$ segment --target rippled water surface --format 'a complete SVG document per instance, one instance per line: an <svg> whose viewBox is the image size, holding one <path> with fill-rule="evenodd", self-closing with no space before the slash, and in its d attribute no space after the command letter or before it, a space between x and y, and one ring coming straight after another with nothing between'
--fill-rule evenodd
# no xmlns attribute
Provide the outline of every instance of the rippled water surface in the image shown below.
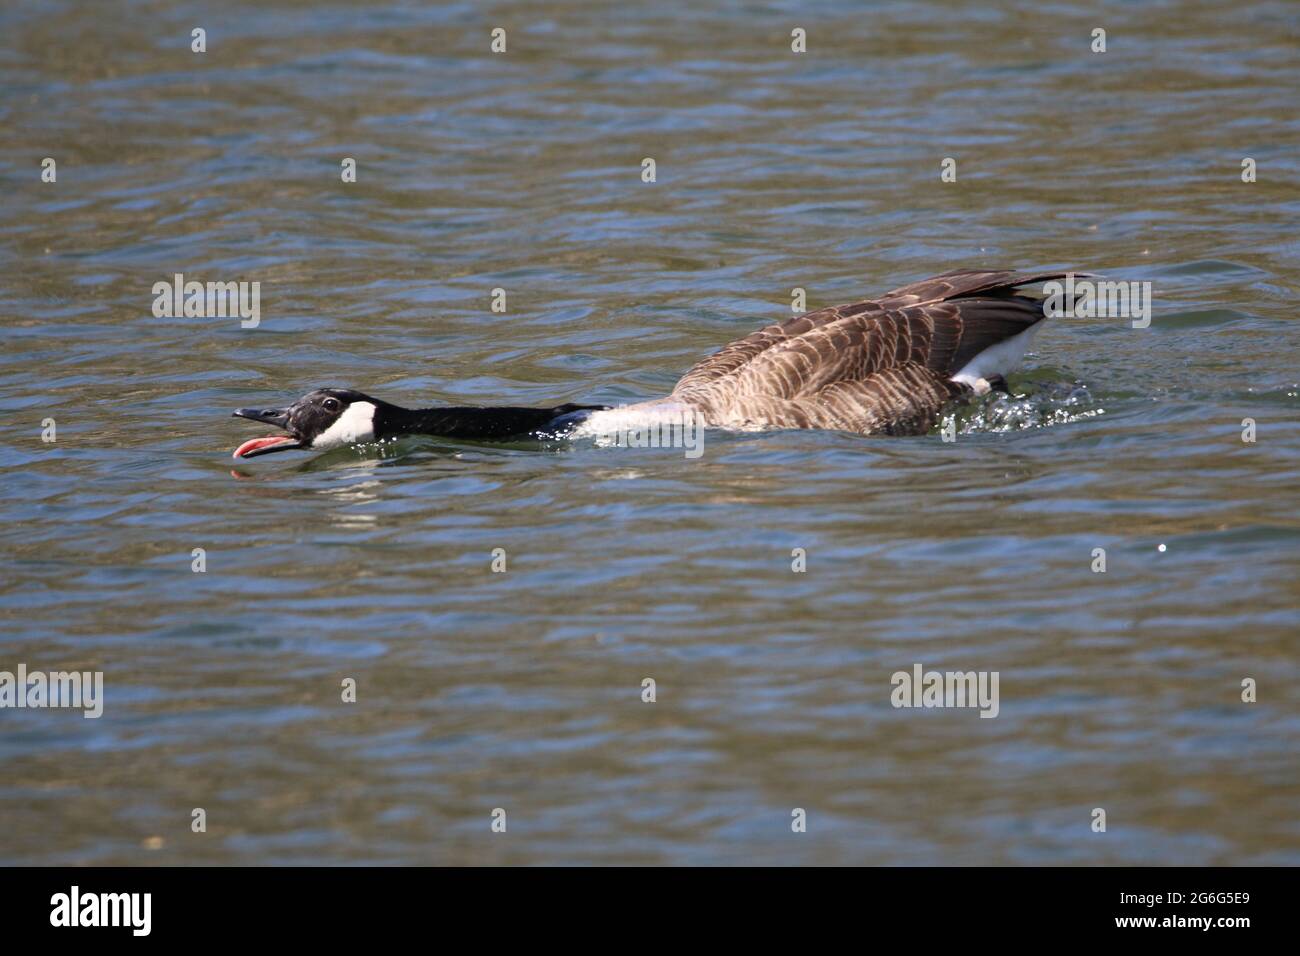
<svg viewBox="0 0 1300 956"><path fill-rule="evenodd" d="M7 4L0 28L0 670L103 670L106 713L0 709L0 860L13 863L1300 863L1300 669L1297 665L1297 338L1300 10L1293 2L749 4L139 2ZM697 461L668 450L413 440L372 450L275 455L232 467L231 449L259 430L228 415L235 406L281 404L318 385L353 386L402 404L611 402L659 396L701 355L789 312L795 286L811 308L855 300L953 267L1077 268L1154 284L1151 327L1114 319L1055 319L1012 384L1019 397L961 411L955 442L818 433L710 434ZM891 708L892 673L924 668L999 672L1000 714ZM261 282L261 326L220 318L154 318L151 286L179 272L198 280ZM507 53L488 51L494 26L507 29ZM207 53L189 51L193 27L207 29ZM341 183L342 158L357 159L357 183ZM957 160L958 182L940 182L942 158ZM807 30L808 53L790 52L793 28ZM791 833L792 808L807 810L807 833ZM1090 52L1093 28L1107 29L1107 52ZM40 181L42 158L57 160L57 182ZM493 808L507 811L507 833L490 832ZM1242 158L1255 159L1259 181L1242 183Z"/></svg>

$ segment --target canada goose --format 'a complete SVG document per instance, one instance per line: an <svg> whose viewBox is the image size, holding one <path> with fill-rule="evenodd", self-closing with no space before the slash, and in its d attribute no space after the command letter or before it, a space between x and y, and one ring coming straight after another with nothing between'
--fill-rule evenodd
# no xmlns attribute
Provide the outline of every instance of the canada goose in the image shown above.
<svg viewBox="0 0 1300 956"><path fill-rule="evenodd" d="M293 448L319 450L413 433L489 441L579 429L584 434L605 433L688 413L710 426L741 429L827 428L864 434L911 435L929 432L948 403L999 388L1018 365L1044 318L1043 297L1021 287L1065 277L1061 272L1023 274L1007 270L958 270L903 286L879 298L814 311L766 327L732 343L696 364L664 399L617 407L566 404L550 408L496 407L454 407L408 410L348 389L319 389L285 409L239 409L234 415L281 427L287 434L249 440L236 449L235 458L248 458Z"/></svg>

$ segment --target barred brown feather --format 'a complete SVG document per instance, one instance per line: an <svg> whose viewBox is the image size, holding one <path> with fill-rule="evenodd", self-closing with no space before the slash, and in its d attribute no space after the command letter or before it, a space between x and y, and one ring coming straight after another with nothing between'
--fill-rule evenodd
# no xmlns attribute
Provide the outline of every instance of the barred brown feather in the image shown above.
<svg viewBox="0 0 1300 956"><path fill-rule="evenodd" d="M986 271L959 270L904 286L876 299L818 310L764 328L734 342L695 365L676 385L670 398L696 408L708 424L726 427L825 428L872 434L920 434L932 428L945 404L971 392L969 387L949 379L978 353L1028 329L1043 318L1041 299L1016 291L1022 287L1064 277L1064 273L1023 274L1008 270Z"/></svg>

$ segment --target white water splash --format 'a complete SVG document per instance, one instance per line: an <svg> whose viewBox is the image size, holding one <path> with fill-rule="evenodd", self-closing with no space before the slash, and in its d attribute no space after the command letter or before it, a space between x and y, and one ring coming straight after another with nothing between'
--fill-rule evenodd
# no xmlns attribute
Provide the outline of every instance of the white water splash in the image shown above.
<svg viewBox="0 0 1300 956"><path fill-rule="evenodd" d="M996 392L981 400L951 412L939 423L942 428L955 419L956 432L960 434L1002 433L1061 425L1097 417L1105 413L1105 409L1098 405L1086 386L1079 383L1028 383L1022 393L1011 395Z"/></svg>

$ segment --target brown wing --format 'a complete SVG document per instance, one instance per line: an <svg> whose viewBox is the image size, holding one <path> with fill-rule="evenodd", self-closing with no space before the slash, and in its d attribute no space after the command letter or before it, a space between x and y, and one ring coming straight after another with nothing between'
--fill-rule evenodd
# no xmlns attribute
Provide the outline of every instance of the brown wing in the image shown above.
<svg viewBox="0 0 1300 956"><path fill-rule="evenodd" d="M922 303L943 301L983 293L1009 296L1016 287L1063 277L1065 273L1017 273L1011 270L957 270L904 286L876 299L821 309L768 326L733 342L697 363L680 380L675 390L726 376L742 368L759 355L775 345L793 340L830 325L870 327L869 321L890 310L895 311ZM924 317L926 312L910 312L911 316Z"/></svg>
<svg viewBox="0 0 1300 956"><path fill-rule="evenodd" d="M686 400L698 394L765 395L790 399L814 393L836 382L861 379L870 374L910 361L942 371L949 366L961 334L959 309L951 303L935 303L901 309L882 310L873 302L873 312L846 315L838 308L839 318L828 320L820 317L816 324L801 331L797 319L777 327L783 335L760 341L753 335L730 346L696 366L679 381L672 394Z"/></svg>
<svg viewBox="0 0 1300 956"><path fill-rule="evenodd" d="M730 427L743 428L806 428L849 431L864 434L910 435L926 433L934 426L944 406L968 390L919 363L907 362L868 375L858 380L837 382L818 392L791 399L756 394L715 406L701 406L708 421Z"/></svg>
<svg viewBox="0 0 1300 956"><path fill-rule="evenodd" d="M879 299L819 310L765 328L731 344L697 364L675 386L672 397L700 408L714 424L767 424L773 427L846 427L820 423L828 417L876 426L848 430L872 432L913 429L909 422L933 421L941 406L964 389L946 379L985 348L1025 329L1043 317L1039 299L1017 294L1015 287L1059 277L1059 273L1027 274L999 271L950 273L905 286ZM901 403L893 392L906 384L914 390L916 401Z"/></svg>
<svg viewBox="0 0 1300 956"><path fill-rule="evenodd" d="M867 315L878 315L882 310L878 303L869 300L850 305L831 307L803 314L763 328L743 338L733 341L717 352L700 361L685 374L676 387L678 389L691 382L702 382L723 377L743 367L757 356L775 344L799 338L807 333L842 320Z"/></svg>

